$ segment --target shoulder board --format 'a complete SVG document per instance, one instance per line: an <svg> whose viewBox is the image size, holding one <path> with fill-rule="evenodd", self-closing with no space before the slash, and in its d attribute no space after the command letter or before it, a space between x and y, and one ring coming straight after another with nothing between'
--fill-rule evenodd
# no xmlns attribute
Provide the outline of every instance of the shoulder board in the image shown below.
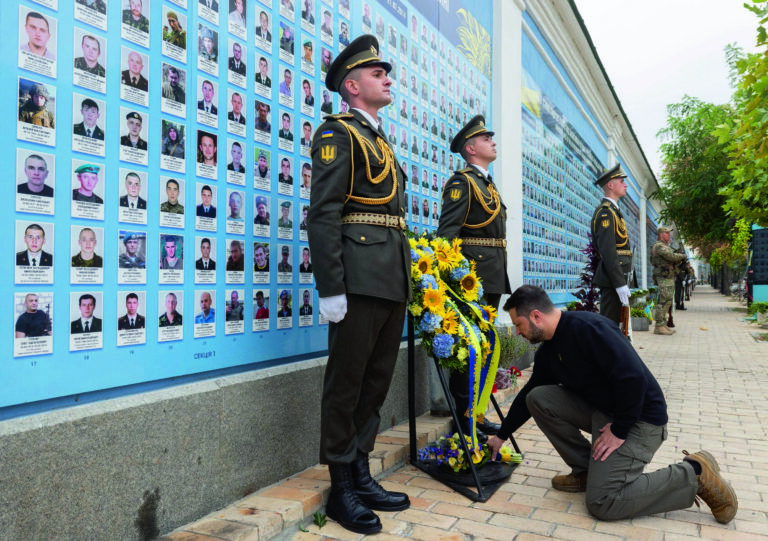
<svg viewBox="0 0 768 541"><path fill-rule="evenodd" d="M469 167L456 171L459 173L465 173L472 172L476 171L473 168Z"/></svg>
<svg viewBox="0 0 768 541"><path fill-rule="evenodd" d="M326 115L323 120L332 120L345 119L354 118L354 115L350 113L340 113L336 114Z"/></svg>
<svg viewBox="0 0 768 541"><path fill-rule="evenodd" d="M610 201L603 201L600 206L602 207L609 208L609 210L612 206Z"/></svg>

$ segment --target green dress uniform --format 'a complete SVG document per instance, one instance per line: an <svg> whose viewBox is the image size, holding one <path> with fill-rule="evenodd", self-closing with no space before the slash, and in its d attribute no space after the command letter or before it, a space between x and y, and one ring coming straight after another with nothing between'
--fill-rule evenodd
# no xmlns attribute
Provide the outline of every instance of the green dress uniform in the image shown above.
<svg viewBox="0 0 768 541"><path fill-rule="evenodd" d="M406 303L410 297L410 250L404 229L405 175L383 133L357 110L348 113L328 116L315 133L312 142L313 183L308 220L308 237L320 298L347 294L348 311L344 320L329 325L329 359L325 377L322 406L320 461L326 464L352 463L359 454L368 454L373 448L379 424L379 411L387 393L394 368L403 327Z"/></svg>
<svg viewBox="0 0 768 541"><path fill-rule="evenodd" d="M668 312L671 306L675 291L675 266L681 261L686 260L686 255L675 252L669 245L659 239L651 249L650 261L653 266L653 282L658 288L658 301L655 308L654 315L655 325L658 327L666 326Z"/></svg>
<svg viewBox="0 0 768 541"><path fill-rule="evenodd" d="M142 32L149 33L149 19L142 14L137 21L133 16L131 10L123 10L122 15L122 22L127 25L132 27Z"/></svg>
<svg viewBox="0 0 768 541"><path fill-rule="evenodd" d="M600 259L594 276L593 283L600 288L600 313L619 324L620 319L621 303L615 289L628 284L628 276L632 268L632 256L626 224L618 207L610 199L604 199L594 212L591 224L591 231L593 243L600 255Z"/></svg>
<svg viewBox="0 0 768 541"><path fill-rule="evenodd" d="M476 262L476 273L482 282L485 303L498 309L502 294L512 294L507 272L506 233L506 208L490 175L483 174L478 168L471 165L455 172L444 186L437 236L449 239L462 238L462 253L468 260ZM459 417L467 415L470 398L469 370L464 372L452 371L449 380L449 387ZM495 133L486 129L484 116L476 115L457 134L451 146L451 152L460 152L469 138ZM489 433L494 433L491 424L485 427Z"/></svg>

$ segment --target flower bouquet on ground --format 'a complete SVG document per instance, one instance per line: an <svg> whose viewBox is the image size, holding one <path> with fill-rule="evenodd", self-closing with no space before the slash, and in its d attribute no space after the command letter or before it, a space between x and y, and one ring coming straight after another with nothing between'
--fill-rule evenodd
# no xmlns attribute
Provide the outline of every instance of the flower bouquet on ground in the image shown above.
<svg viewBox="0 0 768 541"><path fill-rule="evenodd" d="M422 462L435 461L438 466L452 469L456 474L469 469L469 459L466 455L461 444L459 433L452 433L440 438L435 445L423 448L418 451L418 457ZM465 435L465 439L470 450L471 461L478 467L491 459L489 448L486 444L473 447L469 436ZM521 463L522 456L514 452L508 447L501 447L499 454L501 463Z"/></svg>
<svg viewBox="0 0 768 541"><path fill-rule="evenodd" d="M494 307L480 304L483 293L482 285L475 271L475 264L464 257L461 251L461 240L432 239L423 236L410 239L412 263L411 269L412 299L408 309L425 350L435 358L441 367L462 372L469 371L470 389L469 415L472 429L468 435L473 449L478 448L476 436L475 423L483 418L490 396L496 374L500 351L497 334L493 322L497 316Z"/></svg>

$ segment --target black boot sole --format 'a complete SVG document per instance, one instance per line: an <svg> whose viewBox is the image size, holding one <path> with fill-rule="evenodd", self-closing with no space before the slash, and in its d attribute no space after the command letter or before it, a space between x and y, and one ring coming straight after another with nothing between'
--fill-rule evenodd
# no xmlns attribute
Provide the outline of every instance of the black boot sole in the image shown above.
<svg viewBox="0 0 768 541"><path fill-rule="evenodd" d="M407 501L403 504L396 506L384 506L378 505L374 502L366 501L365 499L361 498L364 504L370 509L374 511L393 512L405 510L411 506L410 501Z"/></svg>
<svg viewBox="0 0 768 541"><path fill-rule="evenodd" d="M336 522L344 528L355 533L364 534L364 535L369 534L377 533L381 531L383 527L380 523L376 525L367 527L362 527L357 525L353 523L346 523L334 516L334 512L330 512L326 509L327 516Z"/></svg>

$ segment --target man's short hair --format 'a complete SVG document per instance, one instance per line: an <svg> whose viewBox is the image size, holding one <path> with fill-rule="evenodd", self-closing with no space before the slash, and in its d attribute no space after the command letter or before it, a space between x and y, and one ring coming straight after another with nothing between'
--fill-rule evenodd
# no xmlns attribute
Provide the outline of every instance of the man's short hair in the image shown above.
<svg viewBox="0 0 768 541"><path fill-rule="evenodd" d="M94 36L90 35L83 35L81 42L81 46L83 45L86 39L94 40L97 44L100 53L100 43L98 39Z"/></svg>
<svg viewBox="0 0 768 541"><path fill-rule="evenodd" d="M206 79L202 82L201 87L207 84L213 89L213 84L211 81Z"/></svg>
<svg viewBox="0 0 768 541"><path fill-rule="evenodd" d="M210 247L211 246L211 242L209 238L206 237L202 239L200 244L202 248L202 245L207 243Z"/></svg>
<svg viewBox="0 0 768 541"><path fill-rule="evenodd" d="M281 161L281 166L284 163L288 163L290 166L290 160L288 158L284 157Z"/></svg>
<svg viewBox="0 0 768 541"><path fill-rule="evenodd" d="M49 24L47 20L41 13L33 11L30 11L27 15L25 19L25 27L31 17L32 18L39 19L45 22L46 26L46 27L50 32Z"/></svg>
<svg viewBox="0 0 768 541"><path fill-rule="evenodd" d="M174 66L169 66L168 70L168 74L173 73L180 76L179 70Z"/></svg>
<svg viewBox="0 0 768 541"><path fill-rule="evenodd" d="M545 291L540 287L533 285L523 285L514 291L504 304L503 311L509 311L514 308L518 317L528 317L531 311L537 310L543 313L549 313L556 308Z"/></svg>
<svg viewBox="0 0 768 541"><path fill-rule="evenodd" d="M164 242L166 245L168 242L172 242L174 245L178 245L178 241L176 236L174 235L167 235Z"/></svg>
<svg viewBox="0 0 768 541"><path fill-rule="evenodd" d="M33 223L26 227L25 232L24 230L25 237L29 230L37 230L41 232L43 237L45 237L45 232L43 228L39 225L35 223Z"/></svg>
<svg viewBox="0 0 768 541"><path fill-rule="evenodd" d="M98 112L99 108L99 107L97 102L90 98L85 98L81 103L81 109L88 108L96 108Z"/></svg>
<svg viewBox="0 0 768 541"><path fill-rule="evenodd" d="M264 296L263 291L260 290L256 292L256 297L261 297L263 298Z"/></svg>
<svg viewBox="0 0 768 541"><path fill-rule="evenodd" d="M126 295L126 302L130 299L132 298L137 300L138 302L138 296L136 293L132 292L131 292Z"/></svg>
<svg viewBox="0 0 768 541"><path fill-rule="evenodd" d="M79 232L78 237L79 238L80 238L84 232L88 231L94 234L95 237L95 233L94 230L88 227L85 227Z"/></svg>
<svg viewBox="0 0 768 541"><path fill-rule="evenodd" d="M201 195L202 193L202 192L207 190L208 191L212 194L212 189L209 185L205 184L201 189Z"/></svg>
<svg viewBox="0 0 768 541"><path fill-rule="evenodd" d="M239 240L232 240L230 244L230 249L236 246L239 248L242 248Z"/></svg>
<svg viewBox="0 0 768 541"><path fill-rule="evenodd" d="M310 130L312 126L310 122L309 121L305 121L303 124L303 127L310 127Z"/></svg>
<svg viewBox="0 0 768 541"><path fill-rule="evenodd" d="M84 300L91 300L93 303L95 308L96 304L96 300L95 297L91 294L87 293L80 296L79 299L78 306L80 306Z"/></svg>
<svg viewBox="0 0 768 541"><path fill-rule="evenodd" d="M233 149L236 146L242 150L242 147L240 143L236 141L235 140L232 144Z"/></svg>
<svg viewBox="0 0 768 541"><path fill-rule="evenodd" d="M311 172L312 167L310 163L306 162L302 164L302 171L306 170L310 170Z"/></svg>
<svg viewBox="0 0 768 541"><path fill-rule="evenodd" d="M166 188L172 183L176 185L177 189L181 188L180 187L179 183L177 180L173 179L169 179L166 183Z"/></svg>
<svg viewBox="0 0 768 541"><path fill-rule="evenodd" d="M286 112L284 112L281 117L283 119L287 118L288 119L290 120L290 115Z"/></svg>
<svg viewBox="0 0 768 541"><path fill-rule="evenodd" d="M130 177L135 177L141 184L141 178L139 174L135 172L131 171L126 174L124 180L127 180L129 176Z"/></svg>

